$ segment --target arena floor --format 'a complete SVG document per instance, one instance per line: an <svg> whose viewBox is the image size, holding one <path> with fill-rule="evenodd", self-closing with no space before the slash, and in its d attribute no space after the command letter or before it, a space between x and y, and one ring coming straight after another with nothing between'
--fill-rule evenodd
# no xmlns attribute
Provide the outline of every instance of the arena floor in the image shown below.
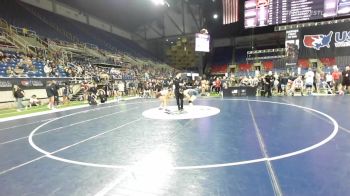
<svg viewBox="0 0 350 196"><path fill-rule="evenodd" d="M194 106L185 105L185 112L179 113L175 111L176 107L170 107L169 113L157 109L159 102L153 99L139 99L72 110L1 123L0 130L0 195L99 195L121 196L128 195L186 195L215 196L250 195L334 195L350 195L350 101L348 96L334 96L330 97L289 97L226 99L197 99Z"/></svg>

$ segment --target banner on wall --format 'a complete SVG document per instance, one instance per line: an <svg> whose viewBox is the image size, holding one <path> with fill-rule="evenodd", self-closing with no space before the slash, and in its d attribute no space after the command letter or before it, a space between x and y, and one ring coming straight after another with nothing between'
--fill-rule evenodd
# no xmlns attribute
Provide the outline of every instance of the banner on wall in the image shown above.
<svg viewBox="0 0 350 196"><path fill-rule="evenodd" d="M320 26L316 26L304 28L300 29L300 42L299 57L304 58L321 58L325 57L346 56L350 56L350 23L339 23L333 24Z"/></svg>
<svg viewBox="0 0 350 196"><path fill-rule="evenodd" d="M41 89L46 87L46 83L53 80L53 78L0 78L0 90L8 90L12 89L14 85L18 85L19 86L23 89ZM67 82L71 79L67 78L54 78L54 80L59 84L57 85L63 86L65 82Z"/></svg>
<svg viewBox="0 0 350 196"><path fill-rule="evenodd" d="M299 49L299 30L297 29L292 29L294 30L290 30L286 31L286 38L285 42L286 54L286 65L289 66L294 66L297 64Z"/></svg>

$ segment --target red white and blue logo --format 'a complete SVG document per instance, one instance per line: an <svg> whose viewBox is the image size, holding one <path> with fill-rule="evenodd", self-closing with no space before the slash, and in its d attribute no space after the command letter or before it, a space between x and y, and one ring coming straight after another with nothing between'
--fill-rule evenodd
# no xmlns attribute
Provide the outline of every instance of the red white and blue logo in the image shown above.
<svg viewBox="0 0 350 196"><path fill-rule="evenodd" d="M319 50L324 47L330 48L330 44L332 39L333 31L330 31L328 35L323 34L309 35L304 35L303 43L305 47L309 48L313 48L314 49Z"/></svg>

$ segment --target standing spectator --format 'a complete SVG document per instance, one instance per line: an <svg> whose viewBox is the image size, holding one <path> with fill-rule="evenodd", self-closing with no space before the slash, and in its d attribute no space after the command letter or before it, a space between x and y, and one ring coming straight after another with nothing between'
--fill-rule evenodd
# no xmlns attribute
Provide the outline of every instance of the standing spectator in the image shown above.
<svg viewBox="0 0 350 196"><path fill-rule="evenodd" d="M88 97L88 95L89 85L87 81L85 81L81 84L81 88L83 91L83 100L86 101Z"/></svg>
<svg viewBox="0 0 350 196"><path fill-rule="evenodd" d="M59 105L59 91L58 93L59 89L59 86L55 80L53 80L51 86L54 97L54 105L57 106Z"/></svg>
<svg viewBox="0 0 350 196"><path fill-rule="evenodd" d="M350 67L348 66L347 65L345 69L342 73L342 84L344 93L349 93L350 79Z"/></svg>
<svg viewBox="0 0 350 196"><path fill-rule="evenodd" d="M333 81L334 83L332 75L331 75L329 71L326 75L326 80L327 86L328 94L332 94L333 93L332 91L333 85Z"/></svg>
<svg viewBox="0 0 350 196"><path fill-rule="evenodd" d="M23 111L21 110L25 107L22 102L25 94L24 95L24 91L19 87L15 85L13 91L13 96L15 97L17 106L17 110L18 112Z"/></svg>
<svg viewBox="0 0 350 196"><path fill-rule="evenodd" d="M339 90L339 86L341 83L341 71L340 73L337 67L334 67L333 70L332 75L334 83L334 92L337 92Z"/></svg>
<svg viewBox="0 0 350 196"><path fill-rule="evenodd" d="M309 95L311 94L313 85L314 83L314 73L310 67L308 71L305 75L305 85L308 96Z"/></svg>
<svg viewBox="0 0 350 196"><path fill-rule="evenodd" d="M125 94L125 86L123 81L119 81L118 84L118 97L124 96Z"/></svg>
<svg viewBox="0 0 350 196"><path fill-rule="evenodd" d="M321 74L315 70L314 71L314 78L313 82L314 90L317 94L319 92L319 88L321 81Z"/></svg>
<svg viewBox="0 0 350 196"><path fill-rule="evenodd" d="M272 95L272 86L274 83L274 79L271 71L269 71L268 75L266 75L264 79L265 79L265 93L267 93L267 97L271 97Z"/></svg>
<svg viewBox="0 0 350 196"><path fill-rule="evenodd" d="M70 100L70 99L69 97L71 92L70 87L68 83L65 83L65 87L64 85L62 96L63 94L63 105L68 104Z"/></svg>
<svg viewBox="0 0 350 196"><path fill-rule="evenodd" d="M54 104L54 95L52 86L52 82L48 81L50 82L47 82L46 89L46 91L49 103L48 101L48 108L51 109L55 109Z"/></svg>
<svg viewBox="0 0 350 196"><path fill-rule="evenodd" d="M214 84L215 86L215 91L218 95L221 89L221 81L219 77L217 78L216 79L216 80Z"/></svg>

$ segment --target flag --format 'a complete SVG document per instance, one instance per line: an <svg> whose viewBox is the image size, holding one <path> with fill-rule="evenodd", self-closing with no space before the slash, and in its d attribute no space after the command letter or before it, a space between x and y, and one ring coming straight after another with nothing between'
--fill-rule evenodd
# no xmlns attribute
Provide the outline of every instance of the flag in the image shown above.
<svg viewBox="0 0 350 196"><path fill-rule="evenodd" d="M238 4L239 0L223 0L223 23L224 25L234 23L238 21Z"/></svg>

